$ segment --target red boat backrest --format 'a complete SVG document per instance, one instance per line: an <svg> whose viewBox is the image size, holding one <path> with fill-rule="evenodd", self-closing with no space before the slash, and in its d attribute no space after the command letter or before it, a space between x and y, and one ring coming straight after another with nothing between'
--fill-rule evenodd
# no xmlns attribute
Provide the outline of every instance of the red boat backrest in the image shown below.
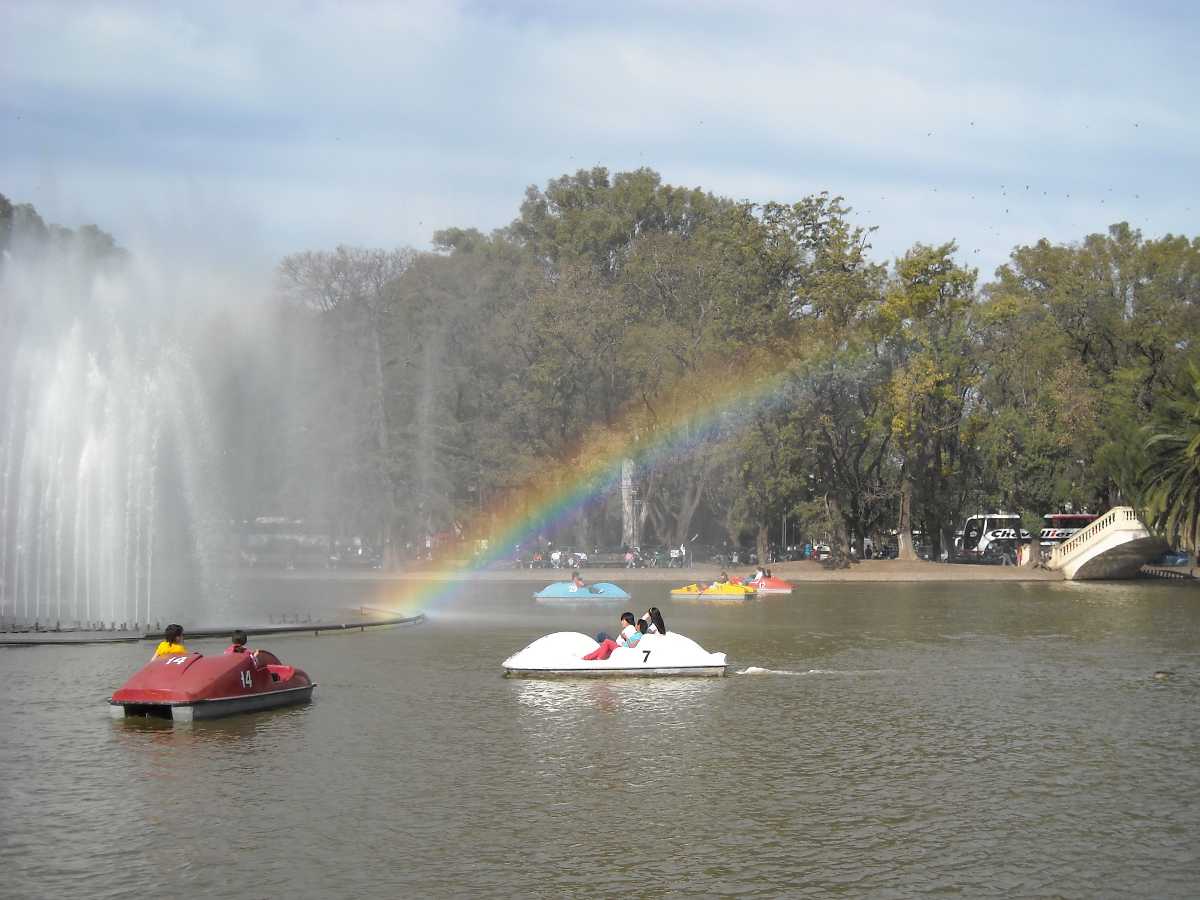
<svg viewBox="0 0 1200 900"><path fill-rule="evenodd" d="M271 676L273 681L278 682L285 682L289 680L294 676L295 670L295 666L285 665L273 665L267 665L267 669Z"/></svg>
<svg viewBox="0 0 1200 900"><path fill-rule="evenodd" d="M257 651L257 661L260 666L280 665L281 661L272 652L261 649Z"/></svg>

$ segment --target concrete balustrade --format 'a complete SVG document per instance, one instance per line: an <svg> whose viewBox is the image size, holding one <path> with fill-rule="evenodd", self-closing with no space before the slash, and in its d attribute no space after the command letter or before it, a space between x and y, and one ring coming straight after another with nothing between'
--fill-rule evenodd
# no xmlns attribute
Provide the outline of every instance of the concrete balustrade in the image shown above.
<svg viewBox="0 0 1200 900"><path fill-rule="evenodd" d="M1132 507L1123 506L1114 508L1079 531L1053 550L1047 564L1049 568L1062 571L1065 578L1072 580L1108 580L1134 577L1142 566L1167 550L1166 542L1152 534Z"/></svg>

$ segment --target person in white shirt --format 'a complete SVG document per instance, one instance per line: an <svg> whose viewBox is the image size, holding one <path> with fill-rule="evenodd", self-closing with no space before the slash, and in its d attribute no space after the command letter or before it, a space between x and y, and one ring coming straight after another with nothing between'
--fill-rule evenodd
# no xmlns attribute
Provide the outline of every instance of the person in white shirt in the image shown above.
<svg viewBox="0 0 1200 900"><path fill-rule="evenodd" d="M650 607L646 613L642 616L642 620L648 622L648 633L653 634L666 634L667 630L664 620L660 611L657 607Z"/></svg>
<svg viewBox="0 0 1200 900"><path fill-rule="evenodd" d="M631 636L637 632L635 624L635 618L632 612L625 612L620 617L621 630L616 641L605 637L597 649L581 658L585 660L606 660L616 648L629 645Z"/></svg>

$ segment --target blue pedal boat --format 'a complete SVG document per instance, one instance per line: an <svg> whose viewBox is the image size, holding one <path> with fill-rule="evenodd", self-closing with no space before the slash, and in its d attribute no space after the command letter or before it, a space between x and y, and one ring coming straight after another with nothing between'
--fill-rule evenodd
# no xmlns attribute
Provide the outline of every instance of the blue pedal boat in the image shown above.
<svg viewBox="0 0 1200 900"><path fill-rule="evenodd" d="M631 595L616 585L608 582L600 582L579 587L568 581L553 583L533 595L535 600L544 601L589 602L620 600L629 600Z"/></svg>

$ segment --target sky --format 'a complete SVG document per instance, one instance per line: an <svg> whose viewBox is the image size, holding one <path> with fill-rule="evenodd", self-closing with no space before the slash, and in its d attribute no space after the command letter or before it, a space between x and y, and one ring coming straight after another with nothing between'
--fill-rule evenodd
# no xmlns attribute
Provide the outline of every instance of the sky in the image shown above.
<svg viewBox="0 0 1200 900"><path fill-rule="evenodd" d="M515 219L525 188L594 164L616 172L649 165L670 182L742 200L792 202L820 190L844 197L859 224L874 227L872 256L889 262L917 242L958 241L960 259L988 278L1015 246L1040 240L1071 242L1125 220L1150 237L1199 234L1200 6L1188 3L899 3L666 0L603 3L527 2L62 3L4 0L0 4L0 192L65 226L96 222L126 246L154 248L268 272L286 253L348 245L427 248L433 231L452 226L492 230Z"/></svg>

